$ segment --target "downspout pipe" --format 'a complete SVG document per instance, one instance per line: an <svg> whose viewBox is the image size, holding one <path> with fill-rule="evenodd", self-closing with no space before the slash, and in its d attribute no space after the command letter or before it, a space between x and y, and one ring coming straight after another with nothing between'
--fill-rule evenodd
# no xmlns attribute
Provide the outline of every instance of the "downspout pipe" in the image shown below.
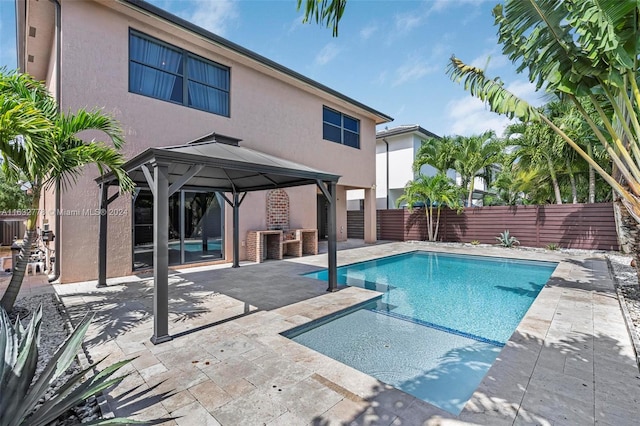
<svg viewBox="0 0 640 426"><path fill-rule="evenodd" d="M385 137L382 139L386 146L386 209L389 210L390 208L390 198L389 193L390 195L389 182L389 144Z"/></svg>
<svg viewBox="0 0 640 426"><path fill-rule="evenodd" d="M49 276L48 280L50 283L59 279L60 275L60 265L61 251L60 235L61 223L59 211L60 211L61 197L60 195L61 189L60 179L56 180L55 197L55 207L54 216L56 235L54 242L55 258L53 275ZM54 3L56 10L56 98L58 113L61 109L61 5L59 0L49 0Z"/></svg>

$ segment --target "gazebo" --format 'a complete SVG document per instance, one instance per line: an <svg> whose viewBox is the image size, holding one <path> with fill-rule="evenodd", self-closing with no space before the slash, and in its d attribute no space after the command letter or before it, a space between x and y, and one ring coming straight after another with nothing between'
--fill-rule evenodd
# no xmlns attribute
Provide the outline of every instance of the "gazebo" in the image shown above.
<svg viewBox="0 0 640 426"><path fill-rule="evenodd" d="M123 167L138 187L150 189L154 199L153 216L153 239L154 301L153 305L154 331L151 341L156 345L172 339L168 329L168 245L169 197L180 189L219 192L233 209L233 267L239 267L239 208L248 192L313 184L318 187L329 203L328 220L328 258L329 280L328 291L337 291L336 250L336 186L340 176L310 168L304 165L251 149L238 146L238 140L214 133L187 144L178 146L149 148L125 163ZM108 214L101 214L99 225L98 286L106 286L107 240ZM109 186L118 185L117 176L112 172L95 179L101 189L100 210L106 212L110 203L118 197L118 193L109 197Z"/></svg>

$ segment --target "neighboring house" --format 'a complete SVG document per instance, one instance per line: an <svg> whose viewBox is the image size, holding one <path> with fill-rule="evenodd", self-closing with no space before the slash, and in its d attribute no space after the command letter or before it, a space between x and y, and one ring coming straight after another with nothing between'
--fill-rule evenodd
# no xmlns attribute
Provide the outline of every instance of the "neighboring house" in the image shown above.
<svg viewBox="0 0 640 426"><path fill-rule="evenodd" d="M376 135L376 201L377 209L397 209L397 199L403 194L406 184L417 177L419 173L429 176L435 175L436 171L432 166L424 165L419 172L413 172L413 163L423 140L440 137L418 125L403 125L378 131ZM482 197L486 189L485 181L481 178L476 177L474 193L474 206L476 201L481 203ZM452 170L448 170L447 175L459 185L461 184L461 178ZM350 200L350 209L357 209L355 202Z"/></svg>
<svg viewBox="0 0 640 426"><path fill-rule="evenodd" d="M130 159L149 148L182 145L214 133L216 140L259 151L341 177L337 186L337 241L346 239L346 189L364 189L365 241L375 241L375 140L375 126L393 120L388 116L289 69L141 0L60 0L59 10L53 1L17 0L19 69L45 81L64 111L99 107L119 120L126 136L125 155ZM55 229L55 218L51 211L56 204L56 194L50 191L43 197L44 218L40 226L53 230L61 248L57 256L61 282L96 279L99 217L85 213L100 206L96 169L90 166L72 189L59 194L59 229ZM169 264L231 260L232 213L219 194L212 192L190 192L184 189L169 198ZM110 204L107 275L111 277L129 275L138 267L150 267L153 200L150 190L141 186L132 196L120 197ZM288 228L318 229L322 239L326 220L324 200L315 184L279 190L275 199L288 203ZM246 259L246 237L249 231L269 228L267 200L274 200L274 195L266 191L249 193L239 209L240 259Z"/></svg>

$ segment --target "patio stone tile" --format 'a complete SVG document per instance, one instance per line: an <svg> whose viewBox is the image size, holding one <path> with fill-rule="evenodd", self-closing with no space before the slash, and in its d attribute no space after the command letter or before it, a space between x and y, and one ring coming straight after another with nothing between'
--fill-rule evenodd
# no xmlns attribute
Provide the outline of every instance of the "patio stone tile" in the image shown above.
<svg viewBox="0 0 640 426"><path fill-rule="evenodd" d="M140 386L145 387L147 386L142 376L137 372L125 374L125 378L115 387L109 393L112 397L116 397L130 390ZM116 375L118 376L119 371Z"/></svg>
<svg viewBox="0 0 640 426"><path fill-rule="evenodd" d="M206 351L221 361L237 357L254 349L255 346L252 340L241 334L235 334L232 338L207 346Z"/></svg>
<svg viewBox="0 0 640 426"><path fill-rule="evenodd" d="M267 355L273 355L276 353L268 347L257 342L254 342L254 348L242 354L240 358L250 361L252 361Z"/></svg>
<svg viewBox="0 0 640 426"><path fill-rule="evenodd" d="M188 390L200 403L207 411L211 413L215 410L233 399L233 397L225 392L225 391L210 380L208 380L199 384L189 388Z"/></svg>
<svg viewBox="0 0 640 426"><path fill-rule="evenodd" d="M258 389L245 395L241 398L233 400L217 409L211 413L222 425L259 425L268 423L277 418L286 412L286 408L274 401L270 397L263 389Z"/></svg>
<svg viewBox="0 0 640 426"><path fill-rule="evenodd" d="M373 407L380 408L385 411L388 411L401 416L402 416L417 398L383 383L378 389L375 395L367 399Z"/></svg>
<svg viewBox="0 0 640 426"><path fill-rule="evenodd" d="M144 384L138 386L130 387L114 395L110 393L106 398L112 407L115 407L114 412L117 417L130 417L145 420L167 416L167 412L161 404L164 395L159 394L152 388ZM157 410L158 414L152 417L153 410Z"/></svg>
<svg viewBox="0 0 640 426"><path fill-rule="evenodd" d="M580 404L589 404L593 407L593 401L594 385L592 381L584 380L541 367L536 366L527 387L527 392L538 390L568 397L572 400L580 401Z"/></svg>
<svg viewBox="0 0 640 426"><path fill-rule="evenodd" d="M615 403L609 402L599 402L596 400L595 410L596 424L616 426L634 426L638 424L638 415L637 408L628 408L631 407L637 407L637 405L625 405L624 407Z"/></svg>
<svg viewBox="0 0 640 426"><path fill-rule="evenodd" d="M241 358L229 359L200 369L205 374L219 386L224 388L238 381L255 373L261 369L252 362Z"/></svg>
<svg viewBox="0 0 640 426"><path fill-rule="evenodd" d="M145 346L145 349L128 355L130 358L135 358L131 363L136 369L140 370L151 366L156 364L160 362L153 354L148 351Z"/></svg>
<svg viewBox="0 0 640 426"><path fill-rule="evenodd" d="M564 405L568 402L554 394L550 394L543 398L539 396L526 396L514 424L536 424L565 425L570 424L581 425L594 424L593 413L593 406L590 407L590 412L584 407L585 409L570 405Z"/></svg>
<svg viewBox="0 0 640 426"><path fill-rule="evenodd" d="M182 390L184 391L177 392L165 398L161 402L162 406L170 413L171 413L179 409L196 401L192 394L187 390Z"/></svg>
<svg viewBox="0 0 640 426"><path fill-rule="evenodd" d="M311 378L307 378L291 385L286 385L279 387L275 385L269 386L268 385L263 388L266 392L274 401L287 408L288 411L302 418L307 419L307 422L312 421L316 414L324 412L328 410L339 402L344 397L315 380Z"/></svg>
<svg viewBox="0 0 640 426"><path fill-rule="evenodd" d="M509 421L513 421L516 417L524 391L516 397L508 399L499 396L491 395L491 393L484 391L484 389L479 388L474 393L469 401L465 405L463 412L464 413L472 414L485 413L490 416L509 419Z"/></svg>
<svg viewBox="0 0 640 426"><path fill-rule="evenodd" d="M496 426L509 425L513 425L514 421L512 418L506 418L500 414L496 414L495 412L487 411L479 412L467 411L463 411L457 419L461 422L466 422L463 424L479 424ZM447 424L445 421L441 424Z"/></svg>
<svg viewBox="0 0 640 426"><path fill-rule="evenodd" d="M338 362L332 360L320 366L316 371L316 373L344 388L349 390L360 397L365 399L376 395L383 385L380 381L366 374Z"/></svg>
<svg viewBox="0 0 640 426"><path fill-rule="evenodd" d="M401 425L416 425L429 424L429 419L432 419L432 424L437 424L438 420L455 419L456 416L428 403L418 399L415 399L409 406L397 419Z"/></svg>
<svg viewBox="0 0 640 426"><path fill-rule="evenodd" d="M186 345L179 350L169 351L157 354L154 356L168 368L185 368L195 366L201 362L213 357L198 346Z"/></svg>
<svg viewBox="0 0 640 426"><path fill-rule="evenodd" d="M149 380L152 376L168 371L166 367L162 363L158 363L143 369L139 369L139 373L141 376L145 381Z"/></svg>
<svg viewBox="0 0 640 426"><path fill-rule="evenodd" d="M286 411L286 412L266 424L266 426L283 426L302 425L306 425L310 424L313 420L292 412Z"/></svg>
<svg viewBox="0 0 640 426"><path fill-rule="evenodd" d="M539 367L543 367L547 369L553 370L557 372L562 373L564 369L566 361L566 356L555 349L546 347L541 350L538 359L536 363L536 369Z"/></svg>
<svg viewBox="0 0 640 426"><path fill-rule="evenodd" d="M293 364L286 359L280 356L264 356L252 362L259 368L254 372L244 378L258 388L265 385L282 387L288 385L299 382L310 376L313 372L297 364Z"/></svg>
<svg viewBox="0 0 640 426"><path fill-rule="evenodd" d="M316 424L330 426L335 426L347 424L359 417L368 408L368 403L363 400L359 401L353 401L347 398L344 398L325 412L321 414L316 414L312 420L313 424Z"/></svg>
<svg viewBox="0 0 640 426"><path fill-rule="evenodd" d="M220 426L221 424L209 413L206 410L200 403L196 401L172 412L171 415L176 418L175 420L177 425L182 426Z"/></svg>
<svg viewBox="0 0 640 426"><path fill-rule="evenodd" d="M234 398L238 398L255 390L256 388L255 386L245 379L240 379L233 382L228 383L221 387L225 392Z"/></svg>
<svg viewBox="0 0 640 426"><path fill-rule="evenodd" d="M189 369L174 369L151 376L146 382L151 387L157 386L157 392L179 392L209 379L200 369L193 367Z"/></svg>
<svg viewBox="0 0 640 426"><path fill-rule="evenodd" d="M354 420L348 423L349 426L384 426L399 425L401 424L397 419L399 418L395 413L387 411L381 408L369 406L367 409Z"/></svg>
<svg viewBox="0 0 640 426"><path fill-rule="evenodd" d="M593 392L589 397L586 392L575 389L579 392L571 393L571 389L563 384L555 386L561 390L554 389L546 383L539 386L531 384L528 388L521 405L522 408L534 414L551 420L560 424L572 423L577 424L594 424L594 405Z"/></svg>
<svg viewBox="0 0 640 426"><path fill-rule="evenodd" d="M517 417L513 423L514 426L549 426L556 425L561 426L563 423L557 423L554 421L543 417L538 415L533 414L521 409L518 413Z"/></svg>
<svg viewBox="0 0 640 426"><path fill-rule="evenodd" d="M160 419L169 419L159 424L168 426L177 424L170 414L164 408L160 406L153 406L147 409L142 410L133 415L128 417L133 420L142 421L157 421Z"/></svg>

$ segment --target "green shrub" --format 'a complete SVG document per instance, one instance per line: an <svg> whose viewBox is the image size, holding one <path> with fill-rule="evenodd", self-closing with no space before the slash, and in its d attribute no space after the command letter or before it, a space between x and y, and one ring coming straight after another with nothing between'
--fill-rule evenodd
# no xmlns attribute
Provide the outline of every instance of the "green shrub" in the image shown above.
<svg viewBox="0 0 640 426"><path fill-rule="evenodd" d="M479 245L480 243L480 241L478 240L473 240L469 243L473 245Z"/></svg>
<svg viewBox="0 0 640 426"><path fill-rule="evenodd" d="M558 244L556 243L548 243L545 248L548 250L554 251L559 249L560 248Z"/></svg>
<svg viewBox="0 0 640 426"><path fill-rule="evenodd" d="M520 244L520 243L515 237L510 235L510 231L509 230L505 230L498 236L496 238L501 246L505 247L509 247L509 248L514 246Z"/></svg>
<svg viewBox="0 0 640 426"><path fill-rule="evenodd" d="M93 316L88 314L68 337L53 356L36 381L33 381L38 361L40 341L40 330L42 318L42 305L33 315L26 330L18 318L13 326L5 310L0 308L0 354L5 355L0 362L0 426L44 426L54 421L68 410L105 389L122 381L126 376L112 377L119 369L132 360L127 360L116 363L95 374L88 379L84 380L97 364L93 364L69 377L65 383L56 382L71 365L81 345ZM107 419L100 424L119 423L140 423L123 419Z"/></svg>

